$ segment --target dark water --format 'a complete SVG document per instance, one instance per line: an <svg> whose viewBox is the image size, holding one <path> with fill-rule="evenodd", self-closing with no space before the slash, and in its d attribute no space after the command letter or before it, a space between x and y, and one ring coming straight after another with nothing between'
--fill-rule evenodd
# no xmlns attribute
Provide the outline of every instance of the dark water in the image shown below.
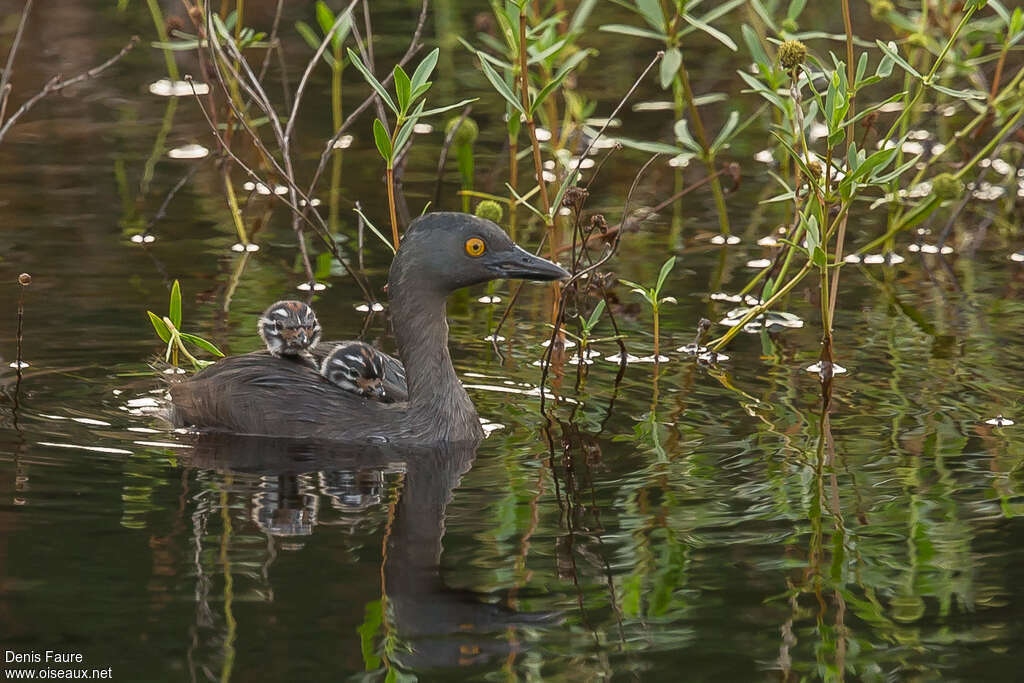
<svg viewBox="0 0 1024 683"><path fill-rule="evenodd" d="M272 210L255 254L240 255L214 163L168 160L165 150L194 142L215 146L191 98L172 103L146 91L165 69L160 54L142 46L105 77L40 105L0 145L0 392L0 641L6 651L80 653L88 668L112 668L114 680L324 680L336 678L742 680L841 678L864 680L1020 680L1016 652L1024 641L1024 424L1023 269L1008 259L1021 238L995 228L943 259L909 252L899 267L857 266L845 269L837 323L838 360L850 373L837 377L827 420L816 375L804 369L818 358L818 302L812 281L795 289L788 310L806 320L804 328L740 337L719 369L698 367L673 350L690 340L701 315L719 321L733 305L708 298L715 291L737 291L754 272L744 264L765 254L754 244L782 218L756 202L774 193L763 167L750 160L766 143L756 125L729 153L744 166L744 182L728 202L742 245L714 248L705 237L717 227L708 194L686 199L683 249L666 291L680 300L663 315L667 365L631 365L616 384L616 366L598 359L581 382L570 365L557 387L564 400L544 420L535 394L548 303L543 288L530 287L506 334L504 363L483 340L502 308L480 304L483 288L456 296L449 308L454 361L483 417L502 426L474 452L376 452L246 439L199 439L175 433L145 410L164 393L146 365L160 350L144 311L165 311L170 281L180 278L185 294L185 327L236 353L256 348L255 316L304 280L285 212L254 199L247 217ZM118 13L111 3L50 2L38 9L17 64L15 103L54 72L77 73L112 55L133 33L153 37L144 2ZM480 176L500 161L498 103L460 48L442 41L441 98L478 94ZM589 42L602 50L579 82L604 116L650 58L649 46L593 32ZM364 336L393 350L384 314L364 320L358 290L336 270L315 302L329 337ZM343 196L362 202L378 225L386 225L381 173L365 120L344 157ZM649 283L672 247L666 214L628 235L614 269L624 277ZM647 155L623 151L593 187L590 207L617 220L629 181ZM299 135L307 174L330 127L327 73L319 71ZM404 183L414 212L431 196L440 132L419 135ZM416 17L404 2L375 3L379 60L402 53ZM693 77L698 93L723 87L744 60L708 44L709 61ZM25 294L25 375L14 412L17 273L35 277ZM650 354L649 316L628 306L619 315L635 354ZM668 112L627 113L625 131L650 140L670 130ZM202 165L140 247L128 238L152 220L166 195L195 162ZM671 191L672 171L659 165L641 186L636 202L654 205ZM384 284L388 255L368 240L367 271L376 290ZM307 53L290 28L301 7L286 18L293 84ZM0 44L10 45L17 7L0 8ZM876 234L884 218L867 216L851 233L856 244ZM249 2L255 26L269 25L270 9ZM465 28L478 8L464 2L452 15ZM341 231L353 238L355 219L345 204ZM999 428L985 422L1001 413L1019 424ZM346 104L363 91L348 73ZM593 24L624 18L607 6ZM452 168L444 202L454 208ZM664 97L646 86L637 101ZM536 229L520 239L535 247Z"/></svg>

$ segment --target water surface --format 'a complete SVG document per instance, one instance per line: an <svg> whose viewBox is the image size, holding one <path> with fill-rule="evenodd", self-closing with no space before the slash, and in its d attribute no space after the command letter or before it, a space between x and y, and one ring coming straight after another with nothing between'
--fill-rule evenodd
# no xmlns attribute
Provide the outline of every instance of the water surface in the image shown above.
<svg viewBox="0 0 1024 683"><path fill-rule="evenodd" d="M847 677L852 680L1011 680L1020 676L1014 653L1024 638L1024 483L1020 386L1024 386L1024 268L1009 259L1020 240L995 231L949 256L907 251L899 266L857 265L845 269L837 323L838 361L850 371L836 378L826 418L818 376L804 369L818 359L818 303L813 282L795 289L787 309L807 322L803 328L740 336L719 368L700 367L673 349L691 341L699 317L721 320L734 306L709 295L737 291L754 272L744 264L768 253L756 244L782 218L756 203L774 191L763 167L749 159L765 145L765 131L754 126L729 153L744 165L744 181L728 203L742 244L716 247L706 240L717 224L708 194L687 197L682 244L669 237L670 214L655 216L627 236L613 270L632 280L651 282L669 251L681 255L666 291L679 299L662 320L669 363L630 365L617 382L617 366L598 358L581 379L571 365L555 384L563 400L542 416L535 393L549 304L545 288L529 285L497 358L484 340L503 307L478 303L485 287L456 295L449 308L454 361L482 416L500 427L474 451L387 451L177 434L146 410L165 392L147 366L160 351L144 311L165 311L170 282L179 278L185 294L185 327L235 353L256 349L255 318L273 299L294 295L303 277L287 215L271 203L253 203L252 216L269 210L256 253L240 254L214 162L167 158L166 151L193 143L215 146L193 101L154 97L147 86L164 75L160 53L141 47L103 78L42 104L0 144L0 310L6 322L0 329L0 641L7 650L81 652L89 667L113 667L114 680L324 680L350 677L417 676L427 680L488 679L788 680ZM153 28L141 2L127 9L54 3L31 26L18 63L16 101L54 72L79 73ZM478 169L500 163L500 106L461 48L442 42L440 97L481 96ZM360 291L334 266L314 302L329 338L363 337L393 351L386 314L359 314ZM650 58L649 47L595 32L584 41L602 50L580 81L605 116ZM382 172L364 120L344 156L343 194L385 225ZM594 184L589 208L617 221L628 183L647 155L622 151ZM308 174L330 129L327 73L318 71L299 133ZM431 198L441 131L419 135L404 182L413 212ZM406 2L374 4L382 64L402 53L416 17ZM708 59L693 75L699 93L724 87L744 59L707 43ZM619 316L632 353L650 354L649 316L621 286ZM15 412L15 276L24 270L35 278L24 294L26 370ZM667 112L627 112L623 129L649 139L671 130ZM635 202L654 206L671 191L672 169L660 164L641 185ZM176 182L201 163L141 246L129 239L149 224ZM377 296L385 280L387 253L372 244L364 259ZM294 8L286 19L293 85L307 53L289 26L304 13ZM342 249L353 256L356 218L344 204ZM0 9L1 44L10 44L15 9ZM727 106L756 107L740 97L707 110L723 120ZM879 226L866 220L851 226L855 242ZM477 9L468 5L451 16L468 28ZM452 166L443 208L456 208ZM269 11L254 3L252 23L269 22ZM363 91L349 73L346 104ZM624 18L609 6L594 25ZM1001 414L1018 424L999 427L985 422ZM637 102L665 96L645 85ZM520 239L535 248L536 228Z"/></svg>

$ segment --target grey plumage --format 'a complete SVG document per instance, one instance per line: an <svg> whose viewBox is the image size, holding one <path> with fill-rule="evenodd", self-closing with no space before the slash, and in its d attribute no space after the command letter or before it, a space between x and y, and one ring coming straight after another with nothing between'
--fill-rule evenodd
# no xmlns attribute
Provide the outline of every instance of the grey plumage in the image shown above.
<svg viewBox="0 0 1024 683"><path fill-rule="evenodd" d="M392 321L408 389L408 401L392 403L368 401L324 380L314 368L259 353L226 358L170 389L177 422L203 429L272 436L362 442L440 443L478 440L483 435L476 410L454 372L448 348L448 327L444 311L448 295L459 288L500 278L559 279L569 276L562 268L520 249L492 222L459 213L433 213L414 220L407 231L388 274ZM486 249L474 257L469 252L469 240L483 240Z"/></svg>

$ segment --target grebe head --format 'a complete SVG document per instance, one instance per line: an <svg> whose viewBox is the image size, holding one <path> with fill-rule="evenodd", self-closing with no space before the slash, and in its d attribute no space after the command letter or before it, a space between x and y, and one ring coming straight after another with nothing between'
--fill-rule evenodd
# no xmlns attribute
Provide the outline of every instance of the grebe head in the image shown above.
<svg viewBox="0 0 1024 683"><path fill-rule="evenodd" d="M413 221L403 238L390 272L390 283L414 287L428 287L439 293L448 294L460 288L497 279L516 278L535 280L556 280L570 277L567 272L553 263L529 253L514 243L500 227L488 220L462 213L438 212L421 217Z"/></svg>
<svg viewBox="0 0 1024 683"><path fill-rule="evenodd" d="M321 375L343 389L361 396L382 400L386 398L383 382L385 373L384 356L366 343L354 341L338 345L324 358L321 367Z"/></svg>
<svg viewBox="0 0 1024 683"><path fill-rule="evenodd" d="M273 304L265 310L258 322L258 333L273 356L298 356L313 349L320 340L321 328L313 310L303 302L292 300L283 300Z"/></svg>

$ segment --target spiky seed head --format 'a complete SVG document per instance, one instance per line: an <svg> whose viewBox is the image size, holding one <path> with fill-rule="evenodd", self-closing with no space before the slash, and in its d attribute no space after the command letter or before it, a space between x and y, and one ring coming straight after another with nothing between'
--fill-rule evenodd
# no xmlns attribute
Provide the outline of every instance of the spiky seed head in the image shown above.
<svg viewBox="0 0 1024 683"><path fill-rule="evenodd" d="M889 0L871 0L870 5L871 16L877 20L881 20L886 18L890 12L894 11L895 8L893 3Z"/></svg>
<svg viewBox="0 0 1024 683"><path fill-rule="evenodd" d="M453 144L456 147L471 145L476 141L479 133L478 125L475 120L467 116L463 119L461 124L459 124L460 117L452 118L447 122L445 131L447 137L458 124L458 128L454 135Z"/></svg>
<svg viewBox="0 0 1024 683"><path fill-rule="evenodd" d="M823 166L819 160L813 160L808 163L808 168L815 178L821 178L823 175Z"/></svg>
<svg viewBox="0 0 1024 683"><path fill-rule="evenodd" d="M923 32L913 32L907 37L908 44L915 47L926 48L928 44L928 38Z"/></svg>
<svg viewBox="0 0 1024 683"><path fill-rule="evenodd" d="M26 273L21 273L18 277L18 281L21 286L27 286L31 284L32 278L30 274Z"/></svg>
<svg viewBox="0 0 1024 683"><path fill-rule="evenodd" d="M788 71L794 69L805 61L807 53L807 48L801 41L795 40L787 40L780 45L778 54L781 66Z"/></svg>
<svg viewBox="0 0 1024 683"><path fill-rule="evenodd" d="M964 191L964 183L960 180L950 173L942 173L932 178L932 194L941 200L955 199L961 197Z"/></svg>
<svg viewBox="0 0 1024 683"><path fill-rule="evenodd" d="M483 200L476 206L475 213L476 216L489 220L499 225L503 217L503 208L499 203L493 200Z"/></svg>

